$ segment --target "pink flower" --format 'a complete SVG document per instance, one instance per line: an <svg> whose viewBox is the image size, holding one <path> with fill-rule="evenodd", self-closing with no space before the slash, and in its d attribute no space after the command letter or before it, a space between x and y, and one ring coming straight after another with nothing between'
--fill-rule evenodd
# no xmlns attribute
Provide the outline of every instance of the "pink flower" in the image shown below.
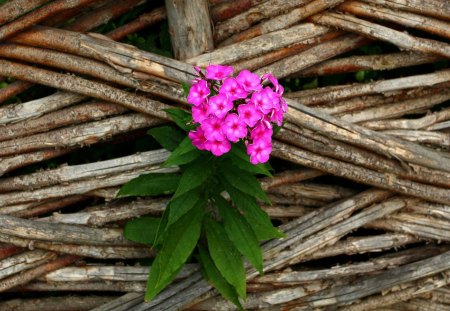
<svg viewBox="0 0 450 311"><path fill-rule="evenodd" d="M261 80L257 74L252 73L248 70L243 70L237 75L236 80L244 89L244 90L248 92L253 91L258 91L262 90Z"/></svg>
<svg viewBox="0 0 450 311"><path fill-rule="evenodd" d="M231 145L229 141L228 140L218 141L209 141L209 140L205 142L205 146L207 150L211 151L212 154L218 157L230 151L231 149Z"/></svg>
<svg viewBox="0 0 450 311"><path fill-rule="evenodd" d="M189 132L188 137L191 139L192 143L196 148L200 150L204 150L206 149L205 145L206 139L204 135L204 133L200 126L195 131L191 131Z"/></svg>
<svg viewBox="0 0 450 311"><path fill-rule="evenodd" d="M215 115L219 118L223 118L233 107L233 105L232 101L229 101L227 97L223 94L219 94L215 96L214 96L209 99L209 114Z"/></svg>
<svg viewBox="0 0 450 311"><path fill-rule="evenodd" d="M219 90L219 93L225 95L232 101L236 99L243 98L247 97L247 93L234 78L226 78L223 82L223 83Z"/></svg>
<svg viewBox="0 0 450 311"><path fill-rule="evenodd" d="M278 109L273 109L271 113L270 114L270 122L274 122L275 123L279 126L281 126L282 125L284 113L282 109L280 108Z"/></svg>
<svg viewBox="0 0 450 311"><path fill-rule="evenodd" d="M264 122L259 122L250 132L250 138L254 141L265 140L269 140L270 142L273 132L273 131L271 127L267 127Z"/></svg>
<svg viewBox="0 0 450 311"><path fill-rule="evenodd" d="M262 76L262 80L269 80L272 84L274 88L276 93L280 95L282 95L284 91L284 89L279 83L276 77L269 73L267 73Z"/></svg>
<svg viewBox="0 0 450 311"><path fill-rule="evenodd" d="M250 102L250 103L246 104L242 104L237 107L239 108L237 108L240 119L244 122L250 127L253 127L258 121L262 119L263 116L261 112L256 108L254 104Z"/></svg>
<svg viewBox="0 0 450 311"><path fill-rule="evenodd" d="M245 123L241 120L237 114L231 113L226 116L222 129L228 139L232 142L236 142L240 141L238 140L247 136L247 128Z"/></svg>
<svg viewBox="0 0 450 311"><path fill-rule="evenodd" d="M230 66L214 65L210 65L206 67L206 75L205 73L206 78L214 80L222 80L227 77L231 75L234 69Z"/></svg>
<svg viewBox="0 0 450 311"><path fill-rule="evenodd" d="M210 93L210 90L205 80L201 80L191 86L187 99L188 103L192 104L195 106L202 104Z"/></svg>
<svg viewBox="0 0 450 311"><path fill-rule="evenodd" d="M255 105L257 107L265 114L269 113L279 102L279 98L277 94L273 92L271 88L267 87L265 89L260 92L256 92L252 94L251 100Z"/></svg>
<svg viewBox="0 0 450 311"><path fill-rule="evenodd" d="M264 139L260 140L257 140L252 143L248 145L247 146L247 152L250 156L250 162L255 165L260 163L264 163L268 161L271 153L272 149L271 141L270 141Z"/></svg>
<svg viewBox="0 0 450 311"><path fill-rule="evenodd" d="M224 134L222 130L223 120L218 118L214 116L210 116L202 122L201 127L207 140L210 141L222 141L226 139Z"/></svg>
<svg viewBox="0 0 450 311"><path fill-rule="evenodd" d="M196 106L193 106L192 109L192 115L194 122L201 123L209 116L209 108L208 104L204 103L201 104Z"/></svg>

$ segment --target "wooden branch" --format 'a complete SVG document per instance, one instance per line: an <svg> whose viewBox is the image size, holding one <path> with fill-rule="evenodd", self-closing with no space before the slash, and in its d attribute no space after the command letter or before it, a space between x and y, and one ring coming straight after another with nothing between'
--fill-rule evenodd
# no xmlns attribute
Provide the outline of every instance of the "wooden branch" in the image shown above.
<svg viewBox="0 0 450 311"><path fill-rule="evenodd" d="M11 256L0 261L1 270L0 270L0 283L2 282L1 280L12 275L19 273L22 271L27 270L39 266L44 263L48 261L53 260L57 258L57 254L53 252L49 252L40 250L33 251L28 251Z"/></svg>
<svg viewBox="0 0 450 311"><path fill-rule="evenodd" d="M339 6L339 9L345 12L360 16L390 21L408 27L416 28L429 33L441 36L445 38L450 38L450 25L446 22L436 19L412 13L409 13L378 6L371 4L371 5L351 0L353 1L348 1Z"/></svg>
<svg viewBox="0 0 450 311"><path fill-rule="evenodd" d="M450 7L449 3L438 0L430 0L425 2L420 0L369 0L368 2L382 5L415 13L425 15L432 16L446 20L450 20Z"/></svg>
<svg viewBox="0 0 450 311"><path fill-rule="evenodd" d="M155 252L148 247L144 247L140 245L132 245L128 246L118 245L85 245L61 243L27 239L10 235L0 234L0 241L25 248L40 249L61 253L76 255L81 257L85 257L101 259L128 259L151 258L155 256Z"/></svg>
<svg viewBox="0 0 450 311"><path fill-rule="evenodd" d="M145 116L141 114L133 113L125 115L112 117L104 120L91 122L55 130L50 132L33 135L26 137L0 142L0 156L22 153L41 149L54 148L63 148L87 145L92 144L118 134L141 128L154 126L163 123L161 120Z"/></svg>
<svg viewBox="0 0 450 311"><path fill-rule="evenodd" d="M49 96L20 104L9 105L0 107L0 125L18 122L33 118L39 117L43 114L57 110L71 105L81 101L87 97L78 94L72 93L57 92Z"/></svg>
<svg viewBox="0 0 450 311"><path fill-rule="evenodd" d="M47 214L65 207L80 203L88 199L88 196L75 195L73 196L66 196L66 197L48 201L41 204L20 204L23 205L29 205L28 207L13 211L7 211L6 208L2 208L2 213L9 214L16 217L25 218L35 217L43 214Z"/></svg>
<svg viewBox="0 0 450 311"><path fill-rule="evenodd" d="M96 296L92 295L88 296L82 295L65 295L67 296L55 297L22 298L19 298L7 300L0 302L0 309L7 311L18 310L28 311L59 310L72 311L89 310L108 303L115 296Z"/></svg>
<svg viewBox="0 0 450 311"><path fill-rule="evenodd" d="M62 267L70 264L74 262L80 258L76 256L62 256L57 259L34 268L28 270L18 275L14 275L9 277L5 279L0 282L0 292L7 290L20 285L25 284L34 279L40 276Z"/></svg>
<svg viewBox="0 0 450 311"><path fill-rule="evenodd" d="M350 15L329 12L327 13L323 13L310 17L311 21L324 25L340 28L348 31L352 31L369 37L389 42L401 48L414 51L434 54L450 58L450 46L446 43L434 40L415 37L400 31L394 30L390 28L366 21L362 19L356 18Z"/></svg>
<svg viewBox="0 0 450 311"><path fill-rule="evenodd" d="M255 73L262 74L269 72L281 79L301 70L338 55L352 50L363 45L367 44L370 40L361 36L352 34L350 35L344 35L318 45L296 55L291 56L259 69Z"/></svg>
<svg viewBox="0 0 450 311"><path fill-rule="evenodd" d="M0 25L8 22L13 20L37 7L38 7L47 2L49 2L49 0L11 0L6 2L0 6Z"/></svg>
<svg viewBox="0 0 450 311"><path fill-rule="evenodd" d="M107 311L111 310L118 311L126 311L128 310L135 305L136 305L144 300L144 294L140 293L136 293L130 292L126 294L103 305L91 310L92 311Z"/></svg>
<svg viewBox="0 0 450 311"><path fill-rule="evenodd" d="M26 90L33 85L32 83L23 81L15 81L7 86L6 88L0 89L0 103L1 103L14 96L17 95Z"/></svg>
<svg viewBox="0 0 450 311"><path fill-rule="evenodd" d="M450 220L450 206L423 201L422 201L410 206L409 205L405 211L406 211L422 215L429 215L446 220Z"/></svg>
<svg viewBox="0 0 450 311"><path fill-rule="evenodd" d="M412 130L383 130L382 133L402 138L402 139L413 142L428 145L432 145L440 148L447 149L450 145L450 133L432 132L428 131Z"/></svg>
<svg viewBox="0 0 450 311"><path fill-rule="evenodd" d="M130 34L137 32L147 27L160 22L166 18L166 13L165 8L166 7L162 6L147 13L142 14L135 19L126 24L120 26L105 35L113 40L118 41Z"/></svg>
<svg viewBox="0 0 450 311"><path fill-rule="evenodd" d="M281 185L275 188L273 188L267 191L268 194L272 194L287 198L292 197L296 198L311 199L324 202L323 203L342 199L350 196L355 194L355 191L349 188L339 186L335 185L328 185L309 183L295 183L297 184L285 185Z"/></svg>
<svg viewBox="0 0 450 311"><path fill-rule="evenodd" d="M75 282L53 282L49 283L45 282L34 281L23 286L20 287L15 291L24 292L91 292L95 291L100 292L132 292L145 293L147 282L134 282L114 281L116 282L108 281Z"/></svg>
<svg viewBox="0 0 450 311"><path fill-rule="evenodd" d="M285 184L289 184L299 182L317 177L323 175L323 173L319 171L311 169L302 169L298 170L292 170L279 173L272 177L263 178L261 181L261 186L266 192L272 188L280 186Z"/></svg>
<svg viewBox="0 0 450 311"><path fill-rule="evenodd" d="M438 57L438 56L420 53L408 52L399 52L395 53L388 53L377 55L356 55L343 58L328 60L311 67L305 69L291 75L291 77L314 77L319 76L353 72L364 70L389 70L399 68L406 67L435 62L443 58Z"/></svg>
<svg viewBox="0 0 450 311"><path fill-rule="evenodd" d="M244 31L235 34L221 43L219 47L251 39L251 38L275 31L289 27L301 21L310 16L334 6L344 1L342 0L315 0L310 2L306 2L303 6L298 7L291 10L286 10L288 13L280 15L262 22Z"/></svg>
<svg viewBox="0 0 450 311"><path fill-rule="evenodd" d="M328 32L328 28L317 26L311 23L305 23L286 29L263 35L244 42L231 45L217 49L211 52L200 55L186 60L187 63L199 66L206 66L210 63L229 64L241 60L250 58L301 42L324 34Z"/></svg>
<svg viewBox="0 0 450 311"><path fill-rule="evenodd" d="M211 18L214 23L218 23L233 17L242 12L246 11L256 4L258 1L246 0L237 0L233 1L225 1L209 8Z"/></svg>
<svg viewBox="0 0 450 311"><path fill-rule="evenodd" d="M251 26L264 19L273 17L283 13L287 10L290 10L298 6L302 6L312 0L293 0L287 1L269 0L251 8L248 10L221 23L215 27L214 38L216 42L222 41L231 35L240 31L247 29Z"/></svg>
<svg viewBox="0 0 450 311"><path fill-rule="evenodd" d="M0 27L0 41L17 33L51 16L66 10L73 8L79 7L90 3L95 0L74 0L69 2L62 0L56 0L29 13L11 22L6 25Z"/></svg>
<svg viewBox="0 0 450 311"><path fill-rule="evenodd" d="M185 59L190 58L211 50L214 48L213 38L211 28L207 0L199 0L188 3L184 1L176 0L165 0L165 5L167 13L167 17L169 24L169 31L171 34L171 41L175 59Z"/></svg>
<svg viewBox="0 0 450 311"><path fill-rule="evenodd" d="M61 184L66 184L70 182L101 177L133 170L144 168L151 170L159 167L159 165L167 159L170 153L164 149L160 149L118 158L86 164L70 166L65 166L44 172L40 172L19 176L7 178L0 180L0 192L4 192L33 189Z"/></svg>
<svg viewBox="0 0 450 311"><path fill-rule="evenodd" d="M168 118L166 114L163 110L171 107L157 101L117 89L107 85L77 77L54 72L47 70L21 64L4 60L0 60L0 74L28 81L35 82L67 91L79 93L122 105L127 108L149 115L164 119Z"/></svg>
<svg viewBox="0 0 450 311"><path fill-rule="evenodd" d="M3 259L14 255L21 252L22 250L22 248L2 243L0 243L0 260L4 260Z"/></svg>
<svg viewBox="0 0 450 311"><path fill-rule="evenodd" d="M20 122L3 127L0 133L0 141L9 140L49 131L66 126L69 126L90 121L98 120L123 113L127 110L119 105L102 102L96 102L94 101L83 104L73 106L50 113L48 113L41 117L24 122ZM50 107L46 107L43 109L47 109Z"/></svg>

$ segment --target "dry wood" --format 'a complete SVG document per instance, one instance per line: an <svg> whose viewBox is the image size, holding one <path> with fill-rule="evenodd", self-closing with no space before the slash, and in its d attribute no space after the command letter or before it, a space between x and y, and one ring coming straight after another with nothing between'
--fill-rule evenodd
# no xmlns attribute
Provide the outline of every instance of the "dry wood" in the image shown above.
<svg viewBox="0 0 450 311"><path fill-rule="evenodd" d="M386 130L381 132L383 133L401 138L408 141L415 142L422 144L435 146L440 148L447 149L450 147L450 133L432 132L428 131L412 130Z"/></svg>
<svg viewBox="0 0 450 311"><path fill-rule="evenodd" d="M94 309L91 310L94 311L109 311L113 310L118 311L125 311L130 310L130 308L139 303L144 299L144 294L140 293L135 293L131 292L122 296Z"/></svg>
<svg viewBox="0 0 450 311"><path fill-rule="evenodd" d="M0 133L0 141L3 141L49 131L66 126L76 125L77 124L101 119L123 113L127 110L119 105L102 102L95 101L77 105L50 113L48 113L41 117L24 122L20 122L3 127ZM43 109L47 109L50 107L46 107Z"/></svg>
<svg viewBox="0 0 450 311"><path fill-rule="evenodd" d="M289 27L305 19L305 18L332 7L344 1L342 0L314 0L290 11L285 14L277 16L266 21L264 21L242 32L233 35L229 38L223 41L219 46L223 46L238 42L240 42L268 33Z"/></svg>
<svg viewBox="0 0 450 311"><path fill-rule="evenodd" d="M101 259L127 259L150 258L154 257L155 252L148 247L139 245L132 245L128 246L118 245L84 245L63 243L26 239L10 235L0 234L0 241L6 243L25 248L34 249L41 249L61 253L76 255L82 257L87 257Z"/></svg>
<svg viewBox="0 0 450 311"><path fill-rule="evenodd" d="M22 251L22 249L18 247L6 244L0 242L0 260L2 260L7 257L12 256Z"/></svg>
<svg viewBox="0 0 450 311"><path fill-rule="evenodd" d="M50 260L56 259L57 255L56 253L39 250L33 251L27 251L4 259L0 261L0 279L3 279L7 277L25 270L36 267Z"/></svg>
<svg viewBox="0 0 450 311"><path fill-rule="evenodd" d="M450 20L450 7L449 3L445 1L435 0L421 1L423 0L369 0L368 2L382 5L394 8L412 12L424 15L427 15L436 17L441 18L446 20Z"/></svg>
<svg viewBox="0 0 450 311"><path fill-rule="evenodd" d="M316 65L305 69L291 75L293 77L312 77L342 73L354 72L364 70L387 70L418 65L435 62L441 59L440 57L433 55L429 55L421 53L407 52L399 52L395 53L388 53L377 55L358 55L325 61Z"/></svg>
<svg viewBox="0 0 450 311"><path fill-rule="evenodd" d="M246 29L260 21L266 18L270 18L278 15L286 11L305 4L312 0L291 0L287 1L273 0L263 2L259 5L253 7L248 10L221 23L215 27L214 38L216 42L220 42L233 34Z"/></svg>
<svg viewBox="0 0 450 311"><path fill-rule="evenodd" d="M354 32L373 38L389 42L401 48L414 51L434 54L450 58L450 46L447 44L439 41L417 37L383 26L344 14L328 12L329 13L320 13L317 15L310 17L311 21L324 25L335 27Z"/></svg>
<svg viewBox="0 0 450 311"><path fill-rule="evenodd" d="M199 66L206 66L211 63L228 64L241 60L250 58L294 44L325 34L328 30L328 28L317 26L311 23L306 23L294 26L287 29L278 31L260 36L241 43L237 43L232 45L220 48L208 53L203 54L186 60L188 63Z"/></svg>
<svg viewBox="0 0 450 311"><path fill-rule="evenodd" d="M146 282L105 281L77 282L50 282L52 283L45 282L33 281L17 289L18 292L65 292L69 291L74 292L95 292L93 291L102 292L136 292L143 293L146 289Z"/></svg>
<svg viewBox="0 0 450 311"><path fill-rule="evenodd" d="M49 1L50 0L11 0L6 2L0 6L0 25L8 22L16 18Z"/></svg>
<svg viewBox="0 0 450 311"><path fill-rule="evenodd" d="M32 204L20 204L23 205L30 205L25 208L26 209L22 208L9 212L2 208L2 213L9 214L16 217L25 218L35 217L43 214L47 214L65 207L80 203L88 199L88 196L75 195L73 196L67 196L63 198L59 198L54 200L50 200L44 203L40 204L39 203L35 204L31 203Z"/></svg>
<svg viewBox="0 0 450 311"><path fill-rule="evenodd" d="M34 279L49 272L70 264L74 262L79 259L79 257L70 255L71 256L62 256L52 261L28 270L20 274L11 276L5 279L0 282L0 292L7 290L20 285L25 284Z"/></svg>
<svg viewBox="0 0 450 311"><path fill-rule="evenodd" d="M227 19L231 18L240 13L249 9L253 6L257 4L257 1L247 0L235 0L233 1L225 1L211 7L209 11L211 18L214 23L221 22Z"/></svg>
<svg viewBox="0 0 450 311"><path fill-rule="evenodd" d="M407 302L403 302L393 305L393 307L398 308L404 308L411 311L419 311L423 310L436 311L446 311L449 309L450 305L446 303L445 304L439 303L432 301L428 301L427 297L422 297L422 299L418 298L412 299Z"/></svg>
<svg viewBox="0 0 450 311"><path fill-rule="evenodd" d="M292 170L279 173L272 177L264 178L261 181L260 179L262 188L266 191L272 188L280 186L285 184L289 184L299 182L321 176L323 173L319 171L311 169L300 169L298 170Z"/></svg>
<svg viewBox="0 0 450 311"><path fill-rule="evenodd" d="M106 34L110 39L117 41L125 37L129 34L134 33L149 26L160 22L166 18L166 14L165 7L162 6L147 13L141 15L128 23L121 26Z"/></svg>
<svg viewBox="0 0 450 311"><path fill-rule="evenodd" d="M405 211L411 211L411 212L423 215L430 215L438 218L442 218L446 220L450 220L450 206L448 205L437 204L429 202L423 201L422 201L408 207Z"/></svg>
<svg viewBox="0 0 450 311"><path fill-rule="evenodd" d="M289 185L281 185L275 188L273 188L267 191L268 194L274 194L283 197L305 198L319 201L326 202L343 199L350 196L355 194L355 191L349 188L336 185L329 185L310 183L296 183Z"/></svg>
<svg viewBox="0 0 450 311"><path fill-rule="evenodd" d="M5 25L0 27L0 41L17 33L51 16L63 11L74 8L83 6L90 3L96 0L74 0L72 1L58 0L52 2L33 11Z"/></svg>
<svg viewBox="0 0 450 311"><path fill-rule="evenodd" d="M438 35L446 38L450 38L450 24L440 20L416 14L404 12L374 5L371 5L351 0L353 1L347 1L338 7L339 9L355 15L385 20L400 24L401 25L409 27L416 28L429 33Z"/></svg>
<svg viewBox="0 0 450 311"><path fill-rule="evenodd" d="M160 164L166 160L170 153L163 149L140 153L109 160L80 165L66 166L44 172L40 172L19 176L7 178L0 180L0 192L34 189L61 184L66 184L70 182L86 179L98 178L104 176L133 170L142 168L153 169L158 168Z"/></svg>
<svg viewBox="0 0 450 311"><path fill-rule="evenodd" d="M165 4L171 37L172 47L174 53L175 59L187 59L198 55L213 49L214 47L207 0L198 0L193 2L189 2L177 0L165 0Z"/></svg>
<svg viewBox="0 0 450 311"><path fill-rule="evenodd" d="M19 298L2 301L0 303L0 309L6 311L12 311L16 310L27 311L40 311L44 310L59 311L75 311L90 310L107 303L115 297L110 295L104 296L96 296L92 295L88 296L80 295L79 296L73 295L66 295L59 297L50 297L28 298Z"/></svg>
<svg viewBox="0 0 450 311"><path fill-rule="evenodd" d="M286 77L294 73L328 59L340 54L350 51L360 46L367 44L370 40L364 37L357 35L351 34L347 35L341 36L313 47L296 55L288 57L267 66L258 69L255 73L259 74L263 74L267 72L270 72L278 78Z"/></svg>
<svg viewBox="0 0 450 311"><path fill-rule="evenodd" d="M0 89L0 103L1 103L12 97L21 93L26 90L33 85L32 83L23 81L16 81L10 84L5 88Z"/></svg>
<svg viewBox="0 0 450 311"><path fill-rule="evenodd" d="M91 122L55 130L46 133L42 133L21 138L0 142L0 156L29 152L41 149L56 148L65 148L77 146L90 145L97 142L111 137L111 136L146 127L150 127L161 124L163 121L140 114L133 113L125 115L112 117L104 120Z"/></svg>
<svg viewBox="0 0 450 311"><path fill-rule="evenodd" d="M35 82L57 88L67 91L74 92L119 104L127 108L149 115L164 119L168 118L166 114L163 110L171 107L155 100L154 100L117 89L107 85L77 77L54 72L4 60L0 60L0 74L28 81Z"/></svg>

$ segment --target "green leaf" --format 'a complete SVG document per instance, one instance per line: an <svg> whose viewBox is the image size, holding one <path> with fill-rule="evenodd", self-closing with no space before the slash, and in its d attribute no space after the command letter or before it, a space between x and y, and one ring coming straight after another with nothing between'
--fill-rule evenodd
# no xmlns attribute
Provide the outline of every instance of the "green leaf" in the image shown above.
<svg viewBox="0 0 450 311"><path fill-rule="evenodd" d="M241 256L233 244L228 238L223 226L210 218L205 218L205 225L206 233L208 244L209 252L216 266L224 278L233 286L240 297L244 299L246 298L246 283L245 270Z"/></svg>
<svg viewBox="0 0 450 311"><path fill-rule="evenodd" d="M174 122L182 129L186 131L189 131L192 127L188 125L192 122L192 118L191 114L184 110L179 108L170 108L168 109L164 109L164 111L168 113Z"/></svg>
<svg viewBox="0 0 450 311"><path fill-rule="evenodd" d="M189 94L191 86L190 84L183 82L181 82L182 87L184 92L185 97L187 97Z"/></svg>
<svg viewBox="0 0 450 311"><path fill-rule="evenodd" d="M133 219L127 222L125 225L123 235L128 239L135 242L148 245L152 245L155 241L157 230L160 222L160 218L148 217L149 216L144 216L139 218Z"/></svg>
<svg viewBox="0 0 450 311"><path fill-rule="evenodd" d="M163 245L152 265L147 285L147 291L144 298L148 301L152 299L174 279L191 254L195 247L200 236L202 220L204 214L204 210L202 206L198 205L172 225L170 227L164 240Z"/></svg>
<svg viewBox="0 0 450 311"><path fill-rule="evenodd" d="M221 167L221 172L220 179L224 179L235 188L260 200L266 203L270 203L270 201L265 193L261 187L260 182L250 173L240 169L231 165L225 165Z"/></svg>
<svg viewBox="0 0 450 311"><path fill-rule="evenodd" d="M233 286L228 283L220 273L216 266L214 264L209 254L203 247L199 247L199 254L198 258L201 265L204 278L216 288L222 296L229 300L239 308L239 310L244 310L240 302L237 294Z"/></svg>
<svg viewBox="0 0 450 311"><path fill-rule="evenodd" d="M250 158L244 150L241 144L235 144L228 155L232 163L232 165L236 166L242 170L250 172L254 174L260 174L271 177L273 175L270 173L271 167L269 164L262 164L254 165L250 163ZM225 160L223 163L226 164Z"/></svg>
<svg viewBox="0 0 450 311"><path fill-rule="evenodd" d="M249 261L262 275L263 271L263 262L261 249L257 238L252 228L245 218L230 205L222 196L218 195L215 198L221 216L223 220L225 230L228 236L240 253L248 258Z"/></svg>
<svg viewBox="0 0 450 311"><path fill-rule="evenodd" d="M228 193L233 201L252 228L256 235L259 240L268 240L274 238L281 238L285 237L284 233L275 228L271 222L270 218L258 205L255 199L251 196L242 192L228 184L224 183L225 188Z"/></svg>
<svg viewBox="0 0 450 311"><path fill-rule="evenodd" d="M167 167L186 164L194 160L200 156L201 152L194 146L193 146L191 141L189 137L186 137L172 153L162 166Z"/></svg>
<svg viewBox="0 0 450 311"><path fill-rule="evenodd" d="M188 191L188 192L175 198L171 200L170 205L170 209L168 221L168 227L175 222L181 217L188 212L195 206L199 204L205 205L206 203L205 199L201 196L201 192L199 189Z"/></svg>
<svg viewBox="0 0 450 311"><path fill-rule="evenodd" d="M160 145L164 148L170 151L175 150L180 144L185 136L182 132L175 128L171 126L163 126L159 127L150 129L147 133L157 140Z"/></svg>
<svg viewBox="0 0 450 311"><path fill-rule="evenodd" d="M174 193L178 186L181 177L179 174L171 173L151 173L149 174L144 174L128 182L122 186L117 195L118 196L149 196L164 195Z"/></svg>
<svg viewBox="0 0 450 311"><path fill-rule="evenodd" d="M212 175L213 171L212 162L210 158L204 157L200 157L193 162L188 165L183 173L178 187L172 199L174 199L189 191L198 187L207 181L208 178Z"/></svg>

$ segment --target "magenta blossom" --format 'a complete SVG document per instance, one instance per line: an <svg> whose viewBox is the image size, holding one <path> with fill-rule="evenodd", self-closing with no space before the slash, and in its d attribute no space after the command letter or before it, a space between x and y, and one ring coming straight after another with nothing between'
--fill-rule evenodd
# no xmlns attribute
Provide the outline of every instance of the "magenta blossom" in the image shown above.
<svg viewBox="0 0 450 311"><path fill-rule="evenodd" d="M206 141L205 144L206 150L210 151L212 154L218 157L230 151L231 149L231 145L229 141L227 140L220 141L216 141L212 140L214 141Z"/></svg>
<svg viewBox="0 0 450 311"><path fill-rule="evenodd" d="M207 141L204 135L204 133L200 126L195 131L191 131L189 132L188 137L191 139L192 143L197 149L202 150L206 150L205 143Z"/></svg>
<svg viewBox="0 0 450 311"><path fill-rule="evenodd" d="M210 90L205 80L201 80L191 86L187 99L188 103L192 104L195 106L197 106L201 104L205 101L207 97L210 94Z"/></svg>
<svg viewBox="0 0 450 311"><path fill-rule="evenodd" d="M242 70L238 75L235 80L242 86L244 90L248 92L253 91L258 91L262 90L261 80L257 74L252 73L248 70Z"/></svg>
<svg viewBox="0 0 450 311"><path fill-rule="evenodd" d="M247 153L250 157L250 162L255 165L260 163L264 163L268 161L272 148L271 142L263 139L264 140L257 140L252 143L248 145L247 146Z"/></svg>
<svg viewBox="0 0 450 311"><path fill-rule="evenodd" d="M203 103L195 107L194 105L192 108L192 115L194 122L198 123L202 123L209 115L209 107L207 103Z"/></svg>
<svg viewBox="0 0 450 311"><path fill-rule="evenodd" d="M253 141L260 140L267 140L271 141L271 139L273 132L272 127L267 127L265 123L261 121L260 120L250 132L250 137Z"/></svg>
<svg viewBox="0 0 450 311"><path fill-rule="evenodd" d="M222 129L228 139L232 142L237 142L241 139L246 137L248 132L246 124L241 120L237 114L231 113L226 116Z"/></svg>
<svg viewBox="0 0 450 311"><path fill-rule="evenodd" d="M231 75L234 69L230 66L214 65L210 65L206 67L206 73L205 75L207 79L216 80L222 80L227 77Z"/></svg>
<svg viewBox="0 0 450 311"><path fill-rule="evenodd" d="M210 116L201 123L201 127L207 140L212 141L222 141L226 139L222 129L223 120L214 116Z"/></svg>
<svg viewBox="0 0 450 311"><path fill-rule="evenodd" d="M219 93L222 94L226 95L229 99L229 100L233 100L247 97L247 93L237 81L233 78L226 78L223 82L223 83L219 90Z"/></svg>
<svg viewBox="0 0 450 311"><path fill-rule="evenodd" d="M209 114L214 115L219 118L223 118L234 106L232 101L228 100L227 96L223 94L219 94L215 96L214 96L209 99Z"/></svg>
<svg viewBox="0 0 450 311"><path fill-rule="evenodd" d="M239 116L242 120L244 122L250 127L253 127L258 121L262 119L263 116L261 112L256 108L254 104L250 102L250 103L246 104L242 104L238 106L238 112Z"/></svg>

